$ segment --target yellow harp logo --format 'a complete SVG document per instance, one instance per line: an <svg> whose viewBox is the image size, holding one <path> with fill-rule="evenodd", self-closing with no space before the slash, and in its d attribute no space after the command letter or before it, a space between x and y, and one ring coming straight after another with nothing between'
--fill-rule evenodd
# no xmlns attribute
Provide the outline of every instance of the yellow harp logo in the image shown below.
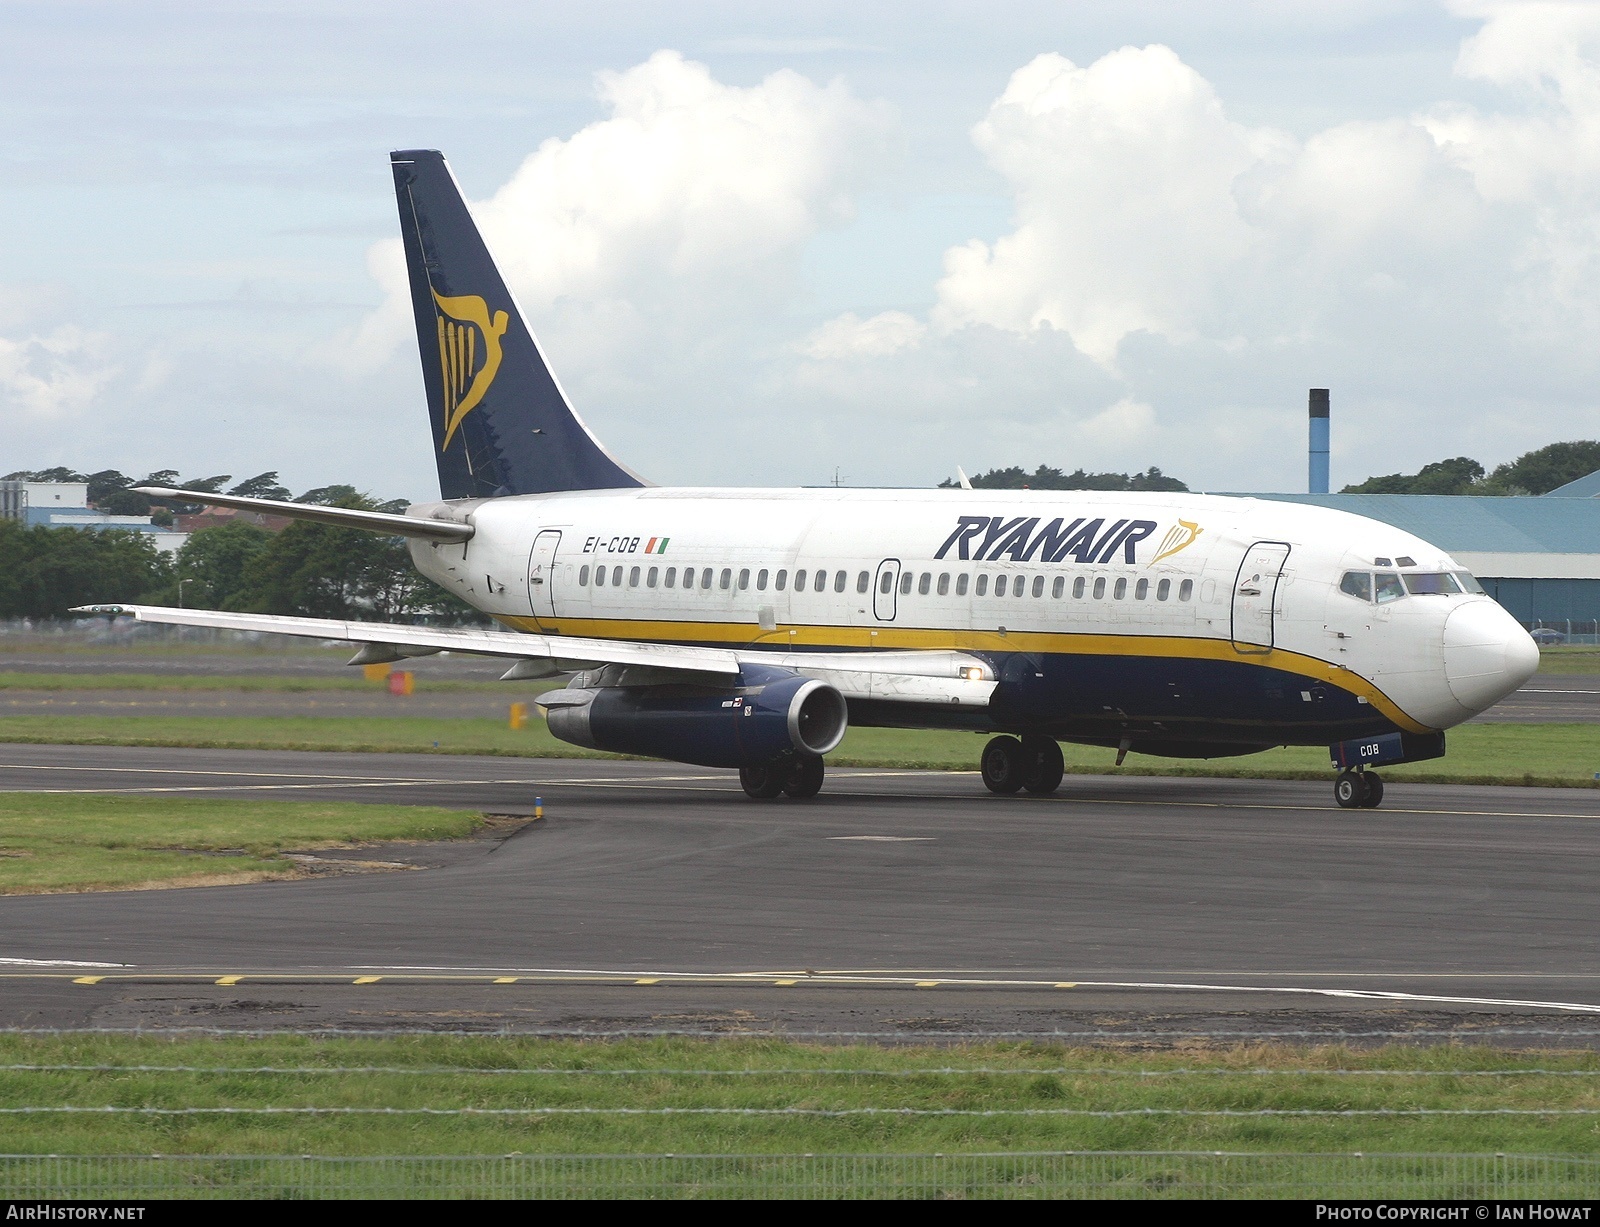
<svg viewBox="0 0 1600 1227"><path fill-rule="evenodd" d="M1162 541L1159 549L1151 560L1151 565L1158 561L1181 551L1193 543L1203 531L1196 523L1180 520L1170 529Z"/></svg>
<svg viewBox="0 0 1600 1227"><path fill-rule="evenodd" d="M439 312L437 320L444 395L445 429L441 451L446 449L460 423L482 400L496 376L502 360L501 339L508 326L508 312L501 310L493 313L492 319L487 303L479 296L441 296L435 291L433 295Z"/></svg>

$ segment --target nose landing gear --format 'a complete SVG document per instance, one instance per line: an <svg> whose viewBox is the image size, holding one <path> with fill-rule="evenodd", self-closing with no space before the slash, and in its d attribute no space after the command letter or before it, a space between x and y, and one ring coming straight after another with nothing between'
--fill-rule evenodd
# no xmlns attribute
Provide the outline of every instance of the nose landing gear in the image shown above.
<svg viewBox="0 0 1600 1227"><path fill-rule="evenodd" d="M1048 795L1058 788L1064 772L1063 757L1059 746L1052 738L1035 736L1015 737L1004 735L991 739L986 745L979 761L985 785L994 793L1013 794L1024 789L1037 795Z"/></svg>
<svg viewBox="0 0 1600 1227"><path fill-rule="evenodd" d="M1341 808L1377 808L1381 803L1384 793L1383 781L1375 772L1356 770L1346 770L1339 773L1334 783L1334 794L1336 802Z"/></svg>

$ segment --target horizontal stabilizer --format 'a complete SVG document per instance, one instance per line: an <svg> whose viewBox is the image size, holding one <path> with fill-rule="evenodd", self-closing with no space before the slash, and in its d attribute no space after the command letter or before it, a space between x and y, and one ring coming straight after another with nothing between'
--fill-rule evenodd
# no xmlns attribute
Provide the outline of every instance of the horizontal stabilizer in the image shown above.
<svg viewBox="0 0 1600 1227"><path fill-rule="evenodd" d="M437 541L462 542L470 539L476 531L472 525L452 520L426 519L409 515L351 509L153 486L133 487L135 492L154 497L232 508L362 530Z"/></svg>

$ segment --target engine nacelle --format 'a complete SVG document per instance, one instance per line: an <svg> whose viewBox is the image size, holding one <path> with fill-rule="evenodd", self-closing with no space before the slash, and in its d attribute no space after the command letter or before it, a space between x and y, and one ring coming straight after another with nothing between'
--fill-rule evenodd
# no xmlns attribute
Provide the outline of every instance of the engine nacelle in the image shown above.
<svg viewBox="0 0 1600 1227"><path fill-rule="evenodd" d="M540 697L552 735L571 744L604 751L661 758L704 766L732 768L763 765L788 752L819 756L836 748L849 725L846 702L837 690L826 683L777 669L746 665L736 684L725 689L691 685L609 686L552 692Z"/></svg>

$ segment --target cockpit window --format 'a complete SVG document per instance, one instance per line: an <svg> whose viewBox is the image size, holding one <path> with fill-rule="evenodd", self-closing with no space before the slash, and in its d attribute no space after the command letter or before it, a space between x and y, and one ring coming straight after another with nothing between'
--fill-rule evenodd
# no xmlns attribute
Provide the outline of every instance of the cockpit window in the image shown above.
<svg viewBox="0 0 1600 1227"><path fill-rule="evenodd" d="M1372 601L1372 578L1370 573L1364 572L1346 572L1341 579L1340 591L1366 602Z"/></svg>
<svg viewBox="0 0 1600 1227"><path fill-rule="evenodd" d="M1414 559L1408 556L1397 556L1395 561L1397 566L1404 567L1414 567L1417 565Z"/></svg>
<svg viewBox="0 0 1600 1227"><path fill-rule="evenodd" d="M1459 593L1461 589L1454 576L1448 572L1436 573L1413 572L1404 574L1404 580L1407 590L1414 595L1447 595Z"/></svg>
<svg viewBox="0 0 1600 1227"><path fill-rule="evenodd" d="M1485 594L1485 590L1470 572L1463 571L1454 573L1465 592L1476 594Z"/></svg>
<svg viewBox="0 0 1600 1227"><path fill-rule="evenodd" d="M1386 557L1379 557L1374 559L1374 565L1380 567L1385 567L1394 565L1391 559Z"/></svg>
<svg viewBox="0 0 1600 1227"><path fill-rule="evenodd" d="M1405 597L1405 590L1398 574L1385 572L1378 572L1375 577L1375 595L1378 603L1384 603Z"/></svg>

